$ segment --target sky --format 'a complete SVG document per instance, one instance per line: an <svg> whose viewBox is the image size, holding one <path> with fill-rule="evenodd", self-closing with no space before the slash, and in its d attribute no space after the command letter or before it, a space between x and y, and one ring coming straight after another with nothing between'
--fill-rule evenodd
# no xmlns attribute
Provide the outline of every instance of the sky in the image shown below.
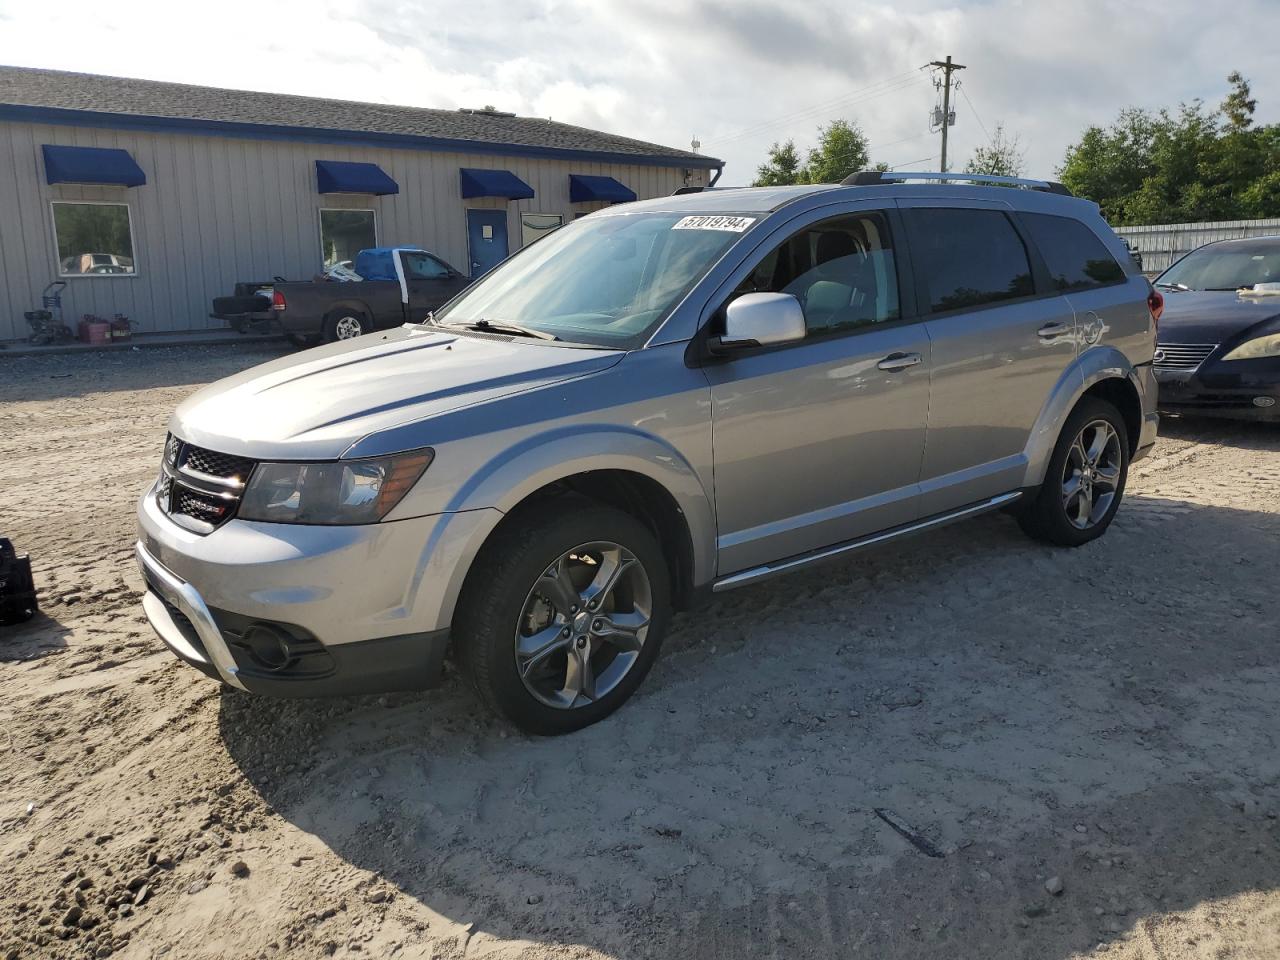
<svg viewBox="0 0 1280 960"><path fill-rule="evenodd" d="M217 3L0 0L0 63L326 97L442 108L484 106L572 123L685 149L697 138L700 152L727 161L721 185L748 184L773 141L793 139L803 151L815 143L819 126L839 117L859 124L870 139L871 159L903 169L939 169L939 136L929 133L928 116L940 97L924 64L950 56L964 65L949 149L951 167L958 170L998 125L1019 138L1029 176L1052 176L1068 147L1089 124L1107 124L1124 105L1158 108L1197 98L1216 105L1227 92L1226 74L1239 68L1252 82L1261 122L1280 119L1280 58L1255 37L1273 36L1280 25L1280 0L1220 2L1214 15L1204 3L1185 0L936 2L909 0L882 3L728 0L558 0L439 2L428 0L221 0Z"/></svg>

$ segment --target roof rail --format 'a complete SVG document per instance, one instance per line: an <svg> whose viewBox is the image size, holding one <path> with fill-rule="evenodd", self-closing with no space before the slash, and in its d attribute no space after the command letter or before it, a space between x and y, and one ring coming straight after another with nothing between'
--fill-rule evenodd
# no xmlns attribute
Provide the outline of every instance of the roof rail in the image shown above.
<svg viewBox="0 0 1280 960"><path fill-rule="evenodd" d="M885 171L872 170L854 173L842 180L842 185L868 186L899 182L926 180L949 182L953 181L998 184L1023 188L1067 196L1073 196L1072 192L1060 182L1016 177L975 173L960 173Z"/></svg>
<svg viewBox="0 0 1280 960"><path fill-rule="evenodd" d="M698 185L688 185L677 188L670 196L678 196L702 192L711 188Z"/></svg>

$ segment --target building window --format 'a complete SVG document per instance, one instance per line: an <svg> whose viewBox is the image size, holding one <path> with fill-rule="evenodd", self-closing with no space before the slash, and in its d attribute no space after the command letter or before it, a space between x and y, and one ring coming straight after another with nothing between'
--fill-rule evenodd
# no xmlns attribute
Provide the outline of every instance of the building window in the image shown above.
<svg viewBox="0 0 1280 960"><path fill-rule="evenodd" d="M132 240L130 207L122 203L70 202L53 201L52 209L59 274L67 277L90 276L132 276L136 274Z"/></svg>
<svg viewBox="0 0 1280 960"><path fill-rule="evenodd" d="M563 224L563 217L559 215L532 213L524 213L521 218L522 246L527 246L550 233Z"/></svg>
<svg viewBox="0 0 1280 960"><path fill-rule="evenodd" d="M322 258L325 270L337 262L354 261L359 251L376 247L376 220L374 210L322 209L320 213Z"/></svg>

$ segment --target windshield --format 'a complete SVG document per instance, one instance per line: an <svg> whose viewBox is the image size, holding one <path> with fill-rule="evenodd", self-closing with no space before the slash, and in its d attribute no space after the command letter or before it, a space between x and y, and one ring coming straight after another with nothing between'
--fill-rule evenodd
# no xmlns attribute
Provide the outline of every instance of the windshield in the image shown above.
<svg viewBox="0 0 1280 960"><path fill-rule="evenodd" d="M526 248L435 315L442 325L514 325L572 342L623 349L639 347L691 287L756 219L748 216L694 216L667 212L601 215L569 224Z"/></svg>
<svg viewBox="0 0 1280 960"><path fill-rule="evenodd" d="M1235 290L1260 283L1280 281L1280 241L1252 243L1230 243L1209 245L1193 252L1164 272L1156 281L1156 286L1195 290Z"/></svg>

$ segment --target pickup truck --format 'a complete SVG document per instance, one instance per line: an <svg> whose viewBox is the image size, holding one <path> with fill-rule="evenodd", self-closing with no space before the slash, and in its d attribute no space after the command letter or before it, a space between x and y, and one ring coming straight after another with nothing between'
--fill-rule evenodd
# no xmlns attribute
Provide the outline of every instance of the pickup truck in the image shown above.
<svg viewBox="0 0 1280 960"><path fill-rule="evenodd" d="M236 331L245 332L278 324L288 338L298 345L354 338L373 330L397 326L406 322L420 322L470 284L470 279L438 257L420 248L371 248L359 252L352 269L328 271L324 277L308 281L286 281L278 276L271 282L237 283L234 296L214 298L211 317L228 322Z"/></svg>

